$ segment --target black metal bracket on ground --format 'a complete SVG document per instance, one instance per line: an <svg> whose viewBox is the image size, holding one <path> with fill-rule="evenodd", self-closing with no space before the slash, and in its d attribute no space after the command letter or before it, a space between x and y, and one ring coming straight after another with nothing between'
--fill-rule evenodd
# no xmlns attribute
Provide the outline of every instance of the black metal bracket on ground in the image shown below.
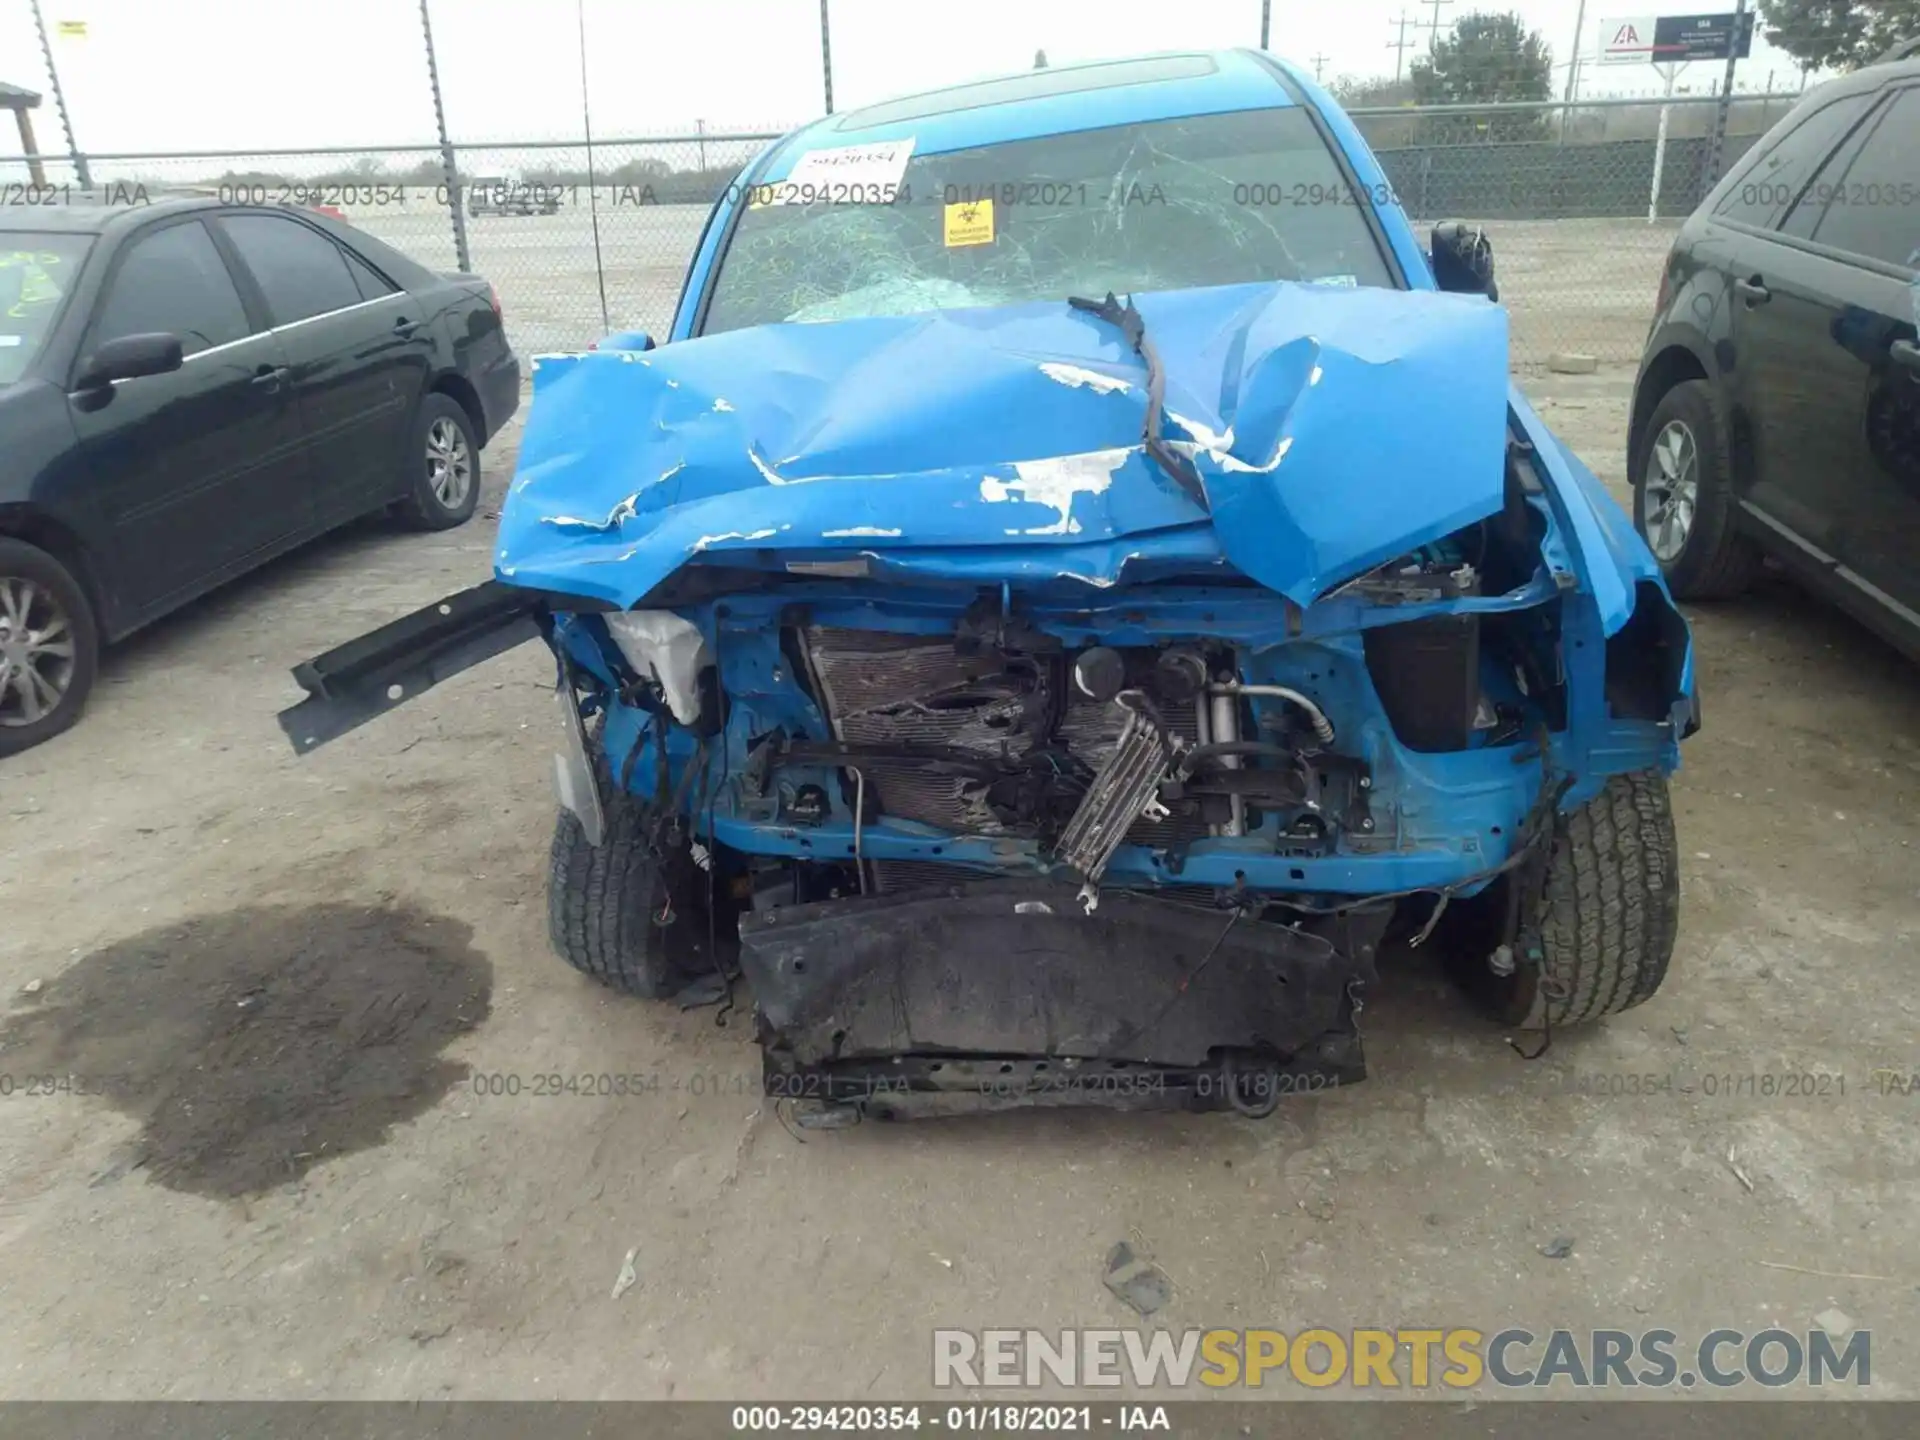
<svg viewBox="0 0 1920 1440"><path fill-rule="evenodd" d="M541 635L547 598L542 593L489 581L443 599L294 667L293 675L309 698L279 713L278 720L297 753L306 754L466 670Z"/></svg>

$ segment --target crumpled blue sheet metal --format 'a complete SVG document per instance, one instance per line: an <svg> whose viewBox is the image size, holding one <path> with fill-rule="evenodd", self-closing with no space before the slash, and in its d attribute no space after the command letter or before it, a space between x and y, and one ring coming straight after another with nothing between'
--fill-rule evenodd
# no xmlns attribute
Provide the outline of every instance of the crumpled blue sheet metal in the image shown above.
<svg viewBox="0 0 1920 1440"><path fill-rule="evenodd" d="M540 357L519 466L502 518L496 573L505 582L631 605L686 562L757 548L818 557L900 548L1069 546L1110 556L1110 569L1206 526L1233 567L1304 606L1333 585L1499 509L1508 400L1506 313L1478 297L1281 282L1141 295L1136 300L1166 373L1164 437L1192 456L1210 502L1205 510L1142 450L1146 371L1112 324L1057 302L737 330L658 349Z"/></svg>

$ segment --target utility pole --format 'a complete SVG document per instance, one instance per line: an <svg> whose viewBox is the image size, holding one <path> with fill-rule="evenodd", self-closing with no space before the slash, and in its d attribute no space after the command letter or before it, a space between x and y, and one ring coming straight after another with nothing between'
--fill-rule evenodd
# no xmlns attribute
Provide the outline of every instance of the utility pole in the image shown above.
<svg viewBox="0 0 1920 1440"><path fill-rule="evenodd" d="M1271 0L1262 0L1260 34L1260 49L1265 50L1269 49L1271 8Z"/></svg>
<svg viewBox="0 0 1920 1440"><path fill-rule="evenodd" d="M1729 115L1741 36L1748 21L1746 0L1737 0L1729 48L1719 100L1714 115L1707 165L1704 177L1704 187L1709 188L1717 183L1720 173L1720 164Z"/></svg>
<svg viewBox="0 0 1920 1440"><path fill-rule="evenodd" d="M1397 25L1397 39L1389 42L1386 47L1396 51L1396 60L1395 83L1399 84L1403 76L1404 52L1414 43L1406 40L1406 32L1410 22L1404 9L1396 21L1390 20L1390 25Z"/></svg>
<svg viewBox="0 0 1920 1440"><path fill-rule="evenodd" d="M443 170L443 184L448 200L457 266L461 272L472 270L465 225L465 208L454 150L451 145L445 117L427 0L420 0L420 12L423 28L431 94L434 108Z"/></svg>
<svg viewBox="0 0 1920 1440"><path fill-rule="evenodd" d="M1415 28L1427 28L1430 32L1429 44L1431 49L1441 28L1440 11L1443 6L1453 4L1456 0L1422 0L1432 8L1432 19L1428 22L1421 23Z"/></svg>
<svg viewBox="0 0 1920 1440"><path fill-rule="evenodd" d="M1324 63L1329 58L1322 53L1316 53L1311 59L1314 66L1316 83L1322 81Z"/></svg>
<svg viewBox="0 0 1920 1440"><path fill-rule="evenodd" d="M1563 99L1560 130L1562 144L1567 138L1571 106L1576 96L1584 33L1585 0L1579 0L1576 17L1575 34L1571 51L1567 82Z"/></svg>
<svg viewBox="0 0 1920 1440"><path fill-rule="evenodd" d="M32 11L52 92L78 183L82 189L92 189L92 181L85 157L78 150L72 125L55 65L53 53L48 38L39 0L32 0Z"/></svg>
<svg viewBox="0 0 1920 1440"><path fill-rule="evenodd" d="M825 108L825 113L831 115L833 111L832 77L830 43L829 0L820 0L820 27L823 63L823 73Z"/></svg>
<svg viewBox="0 0 1920 1440"><path fill-rule="evenodd" d="M696 119L696 128L698 139L698 167L703 174L707 169L705 143L705 124L704 119Z"/></svg>

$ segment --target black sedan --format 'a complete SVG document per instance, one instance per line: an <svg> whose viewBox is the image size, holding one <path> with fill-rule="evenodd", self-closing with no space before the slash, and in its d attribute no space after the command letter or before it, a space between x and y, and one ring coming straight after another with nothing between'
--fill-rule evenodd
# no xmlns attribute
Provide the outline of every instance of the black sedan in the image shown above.
<svg viewBox="0 0 1920 1440"><path fill-rule="evenodd" d="M131 208L0 208L0 757L35 745L74 723L93 681L100 647L317 535L374 511L390 510L418 528L445 529L471 517L480 491L479 451L518 408L520 373L492 288L477 276L436 274L354 227L307 210L184 200Z"/></svg>
<svg viewBox="0 0 1920 1440"><path fill-rule="evenodd" d="M1629 451L1636 521L1681 599L1736 594L1767 556L1920 659L1920 222L1920 58L1869 66L1811 92L1742 158L1683 227L1667 264L1634 399Z"/></svg>

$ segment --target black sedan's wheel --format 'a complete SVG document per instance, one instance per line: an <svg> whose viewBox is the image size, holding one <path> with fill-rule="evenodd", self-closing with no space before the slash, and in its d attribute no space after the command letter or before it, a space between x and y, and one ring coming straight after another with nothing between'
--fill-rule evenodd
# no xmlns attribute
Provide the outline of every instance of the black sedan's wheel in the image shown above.
<svg viewBox="0 0 1920 1440"><path fill-rule="evenodd" d="M1698 379L1678 385L1663 396L1644 430L1640 454L1633 458L1634 522L1659 562L1675 595L1682 600L1724 598L1738 594L1750 583L1760 566L1760 555L1752 540L1736 531L1731 469L1716 420L1710 383Z"/></svg>
<svg viewBox="0 0 1920 1440"><path fill-rule="evenodd" d="M58 560L38 547L0 537L0 757L23 751L56 735L76 722L95 678L99 638L89 602L76 580Z"/></svg>
<svg viewBox="0 0 1920 1440"><path fill-rule="evenodd" d="M457 402L440 393L425 395L416 418L408 458L413 471L410 493L402 508L407 521L421 529L440 530L460 525L472 516L477 504L481 482L480 449L471 418Z"/></svg>

